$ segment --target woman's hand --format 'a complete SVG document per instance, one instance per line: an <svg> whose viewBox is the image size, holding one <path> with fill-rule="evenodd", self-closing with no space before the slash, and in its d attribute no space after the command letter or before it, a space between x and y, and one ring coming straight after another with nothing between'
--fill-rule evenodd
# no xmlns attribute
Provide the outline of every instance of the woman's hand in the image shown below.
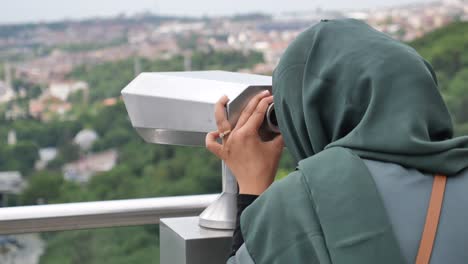
<svg viewBox="0 0 468 264"><path fill-rule="evenodd" d="M270 96L269 91L264 91L253 98L244 109L240 116L235 128L231 128L231 126L227 119L225 107L229 99L225 95L215 104L215 115L218 131L210 132L206 137L206 148L225 162L235 176L239 185L239 193L259 195L265 191L273 182L283 148L283 141L281 135L276 136L273 140L264 142L259 136L258 131L264 119L267 108L273 101L273 96ZM220 137L220 133L232 131L222 138L223 144L220 144L215 140Z"/></svg>

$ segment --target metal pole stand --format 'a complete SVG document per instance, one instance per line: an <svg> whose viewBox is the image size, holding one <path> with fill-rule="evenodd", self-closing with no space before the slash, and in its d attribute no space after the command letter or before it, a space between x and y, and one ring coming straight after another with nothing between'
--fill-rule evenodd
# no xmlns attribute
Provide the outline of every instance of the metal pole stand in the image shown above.
<svg viewBox="0 0 468 264"><path fill-rule="evenodd" d="M236 180L233 174L226 165L224 161L222 161L222 192L220 196L211 204L203 211L199 217L199 225L203 227L215 229L235 229L237 209L237 197L238 189Z"/></svg>

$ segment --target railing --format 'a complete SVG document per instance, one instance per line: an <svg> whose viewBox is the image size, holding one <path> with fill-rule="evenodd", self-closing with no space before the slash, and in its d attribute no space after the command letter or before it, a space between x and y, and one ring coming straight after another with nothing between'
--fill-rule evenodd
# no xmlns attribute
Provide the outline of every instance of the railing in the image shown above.
<svg viewBox="0 0 468 264"><path fill-rule="evenodd" d="M208 195L200 195L154 198L122 200L44 205L13 207L0 209L0 234L12 234L67 230L137 225L152 224L158 224L161 218L188 216L194 216L199 214L218 197L218 194L210 194Z"/></svg>

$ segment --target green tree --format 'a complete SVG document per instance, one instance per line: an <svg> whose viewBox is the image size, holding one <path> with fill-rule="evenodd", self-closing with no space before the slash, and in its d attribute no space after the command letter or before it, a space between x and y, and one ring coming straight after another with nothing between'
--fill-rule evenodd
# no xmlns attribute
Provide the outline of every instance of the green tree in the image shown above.
<svg viewBox="0 0 468 264"><path fill-rule="evenodd" d="M58 151L56 158L51 161L47 164L47 168L53 170L59 170L63 167L62 166L69 162L71 162L79 159L80 155L80 151L79 147L75 144L71 142L69 142L59 146Z"/></svg>
<svg viewBox="0 0 468 264"><path fill-rule="evenodd" d="M92 230L70 231L55 233L49 233L49 242L45 251L40 260L40 264L83 264L81 263L94 264L109 263L116 264L139 263L159 263L159 241L157 232L149 232L150 228L142 226L130 227L111 228Z"/></svg>
<svg viewBox="0 0 468 264"><path fill-rule="evenodd" d="M468 47L468 22L457 22L459 23L454 23L434 31L410 43L418 52L432 64L436 71L445 73L447 77L451 78L460 70L468 66L468 54L466 51Z"/></svg>
<svg viewBox="0 0 468 264"><path fill-rule="evenodd" d="M28 205L32 205L36 204L40 201L47 203L52 202L50 203L56 202L59 198L61 194L61 187L63 183L63 177L59 172L45 171L35 173L29 177L28 184L27 188L23 191L20 197L23 204Z"/></svg>
<svg viewBox="0 0 468 264"><path fill-rule="evenodd" d="M76 144L69 142L59 147L58 152L58 156L60 156L67 162L73 161L78 159L80 156L80 151L79 147Z"/></svg>
<svg viewBox="0 0 468 264"><path fill-rule="evenodd" d="M468 123L468 66L458 72L450 83L447 93L447 100L457 123Z"/></svg>
<svg viewBox="0 0 468 264"><path fill-rule="evenodd" d="M467 135L467 130L468 116L467 111L468 107L468 85L467 85L468 53L468 22L456 22L432 32L410 43L420 54L432 64L437 76L439 86L451 112L453 118L455 122L455 130L458 135Z"/></svg>
<svg viewBox="0 0 468 264"><path fill-rule="evenodd" d="M129 130L124 128L119 127L115 129L106 134L101 138L96 141L93 145L93 150L96 151L100 151L108 149L122 146L128 143L134 136Z"/></svg>
<svg viewBox="0 0 468 264"><path fill-rule="evenodd" d="M2 64L0 64L0 79L3 80L5 76L4 73L4 65Z"/></svg>
<svg viewBox="0 0 468 264"><path fill-rule="evenodd" d="M88 185L88 191L94 196L92 200L106 200L123 199L133 197L135 197L135 193L137 190L137 182L134 177L133 173L129 167L125 165L119 165L112 170L108 172L102 173L94 176L91 180Z"/></svg>
<svg viewBox="0 0 468 264"><path fill-rule="evenodd" d="M0 160L1 170L16 170L20 171L24 175L26 175L34 169L35 161L39 158L38 149L37 145L30 141L20 141L16 145L8 146L3 146L0 152Z"/></svg>
<svg viewBox="0 0 468 264"><path fill-rule="evenodd" d="M21 79L14 79L13 82L13 89L17 92L19 92L23 88L26 92L26 99L30 99L38 97L42 92L42 88L40 85L28 82Z"/></svg>
<svg viewBox="0 0 468 264"><path fill-rule="evenodd" d="M6 136L10 130L14 130L17 135L18 141L30 141L35 143L39 148L48 147L59 146L68 142L73 139L77 132L82 129L82 125L80 122L68 121L54 121L47 123L41 123L40 121L29 119L17 120L13 122L3 122L0 128L0 135L6 138Z"/></svg>
<svg viewBox="0 0 468 264"><path fill-rule="evenodd" d="M74 70L70 75L71 78L85 81L89 84L90 90L90 98L91 102L96 102L109 97L115 97L120 96L120 91L135 77L134 66L134 58L121 61L104 63L94 66L81 66ZM248 52L232 51L211 51L207 52L201 51L194 51L192 55L192 66L193 70L213 70L211 69L221 70L236 71L240 69L250 68L258 63L263 62L263 57L262 53L253 51ZM141 58L139 60L142 71L156 72L157 71L179 71L184 70L184 60L183 56L175 56L169 59L148 60Z"/></svg>
<svg viewBox="0 0 468 264"><path fill-rule="evenodd" d="M219 70L236 71L240 69L250 68L259 63L263 62L263 54L261 53L252 51L247 53L243 53L238 51L226 51L222 52L216 51L212 51L206 52L198 51L193 53L192 58L192 70Z"/></svg>

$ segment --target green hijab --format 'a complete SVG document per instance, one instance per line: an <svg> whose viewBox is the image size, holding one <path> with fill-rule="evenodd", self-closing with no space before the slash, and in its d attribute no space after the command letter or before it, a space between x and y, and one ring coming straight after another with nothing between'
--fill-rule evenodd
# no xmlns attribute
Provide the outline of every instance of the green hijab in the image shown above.
<svg viewBox="0 0 468 264"><path fill-rule="evenodd" d="M372 177L361 159L371 159L394 163L434 174L439 173L451 176L468 167L468 137L453 138L453 130L451 118L438 90L436 77L430 65L413 49L375 30L361 21L348 19L323 21L302 33L288 47L273 75L273 92L277 119L287 147L299 163L297 171L273 185L242 214L241 225L247 249L257 263L392 263L404 263L384 207Z"/></svg>

